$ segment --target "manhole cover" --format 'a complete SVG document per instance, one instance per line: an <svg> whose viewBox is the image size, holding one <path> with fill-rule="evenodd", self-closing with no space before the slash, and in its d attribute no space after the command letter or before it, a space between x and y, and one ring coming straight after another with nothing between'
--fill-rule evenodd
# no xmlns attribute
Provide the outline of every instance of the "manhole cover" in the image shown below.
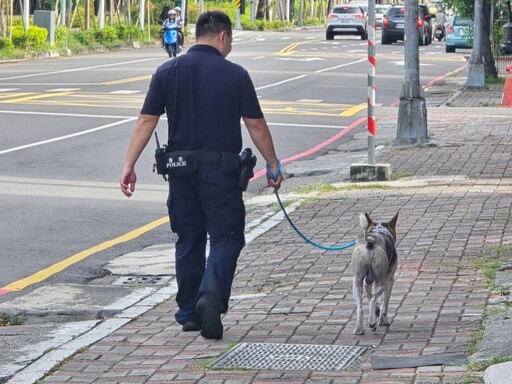
<svg viewBox="0 0 512 384"><path fill-rule="evenodd" d="M357 359L368 348L364 347L323 345L285 344L263 343L242 343L226 353L210 364L210 368L243 369L264 369L287 370L319 370L323 371L334 370L341 370L345 368Z"/></svg>
<svg viewBox="0 0 512 384"><path fill-rule="evenodd" d="M160 285L164 284L172 278L169 276L160 276L144 275L139 276L125 276L121 277L111 284L116 285Z"/></svg>

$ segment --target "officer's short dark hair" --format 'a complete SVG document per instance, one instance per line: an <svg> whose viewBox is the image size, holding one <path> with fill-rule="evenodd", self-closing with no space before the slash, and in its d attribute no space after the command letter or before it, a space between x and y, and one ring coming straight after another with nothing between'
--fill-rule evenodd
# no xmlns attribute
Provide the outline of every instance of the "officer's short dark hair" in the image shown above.
<svg viewBox="0 0 512 384"><path fill-rule="evenodd" d="M196 39L204 37L212 37L216 35L221 32L226 31L230 37L232 33L232 24L230 19L228 15L220 11L209 11L204 13L199 16L196 22L195 33Z"/></svg>

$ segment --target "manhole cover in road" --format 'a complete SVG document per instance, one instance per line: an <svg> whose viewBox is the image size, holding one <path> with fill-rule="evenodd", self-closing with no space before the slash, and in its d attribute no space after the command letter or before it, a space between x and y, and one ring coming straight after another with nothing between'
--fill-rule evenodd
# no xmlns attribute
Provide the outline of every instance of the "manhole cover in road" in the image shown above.
<svg viewBox="0 0 512 384"><path fill-rule="evenodd" d="M242 343L226 353L210 364L210 368L243 369L264 369L287 370L315 370L328 371L341 370L345 368L355 361L368 348L353 346L315 345L293 344L257 343Z"/></svg>

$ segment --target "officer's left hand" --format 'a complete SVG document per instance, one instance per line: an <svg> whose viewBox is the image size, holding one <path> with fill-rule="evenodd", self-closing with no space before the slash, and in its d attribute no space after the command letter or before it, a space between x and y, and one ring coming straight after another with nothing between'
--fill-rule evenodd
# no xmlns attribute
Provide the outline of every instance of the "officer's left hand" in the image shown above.
<svg viewBox="0 0 512 384"><path fill-rule="evenodd" d="M282 173L280 171L278 177L275 181L269 176L268 172L267 175L267 182L268 186L274 189L274 193L278 191L280 189L282 181L283 181Z"/></svg>

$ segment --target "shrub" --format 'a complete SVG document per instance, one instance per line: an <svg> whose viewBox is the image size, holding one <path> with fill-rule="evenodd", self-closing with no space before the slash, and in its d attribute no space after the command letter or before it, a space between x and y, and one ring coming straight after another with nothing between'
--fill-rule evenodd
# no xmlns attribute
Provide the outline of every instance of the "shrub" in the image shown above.
<svg viewBox="0 0 512 384"><path fill-rule="evenodd" d="M28 45L28 37L25 32L22 26L14 26L12 30L12 44L16 47L22 48L26 48Z"/></svg>
<svg viewBox="0 0 512 384"><path fill-rule="evenodd" d="M28 43L31 48L36 50L40 50L48 47L48 32L46 28L35 26L30 26L27 31Z"/></svg>
<svg viewBox="0 0 512 384"><path fill-rule="evenodd" d="M1 38L0 36L0 48L1 50L5 50L7 51L13 48L13 45L11 41L7 38Z"/></svg>
<svg viewBox="0 0 512 384"><path fill-rule="evenodd" d="M56 27L55 34L55 43L57 47L58 48L62 48L67 47L70 34L69 30L66 26L60 25Z"/></svg>
<svg viewBox="0 0 512 384"><path fill-rule="evenodd" d="M142 32L138 26L133 25L129 26L125 24L123 24L116 27L117 31L117 35L118 39L127 41L140 40L143 36L142 37Z"/></svg>
<svg viewBox="0 0 512 384"><path fill-rule="evenodd" d="M95 45L95 35L94 31L90 30L79 30L75 32L72 32L72 34L77 41L81 44L85 46L90 46Z"/></svg>
<svg viewBox="0 0 512 384"><path fill-rule="evenodd" d="M94 32L95 39L98 43L106 45L110 45L113 43L118 41L117 32L115 28L110 26L106 26L102 29L96 29Z"/></svg>

